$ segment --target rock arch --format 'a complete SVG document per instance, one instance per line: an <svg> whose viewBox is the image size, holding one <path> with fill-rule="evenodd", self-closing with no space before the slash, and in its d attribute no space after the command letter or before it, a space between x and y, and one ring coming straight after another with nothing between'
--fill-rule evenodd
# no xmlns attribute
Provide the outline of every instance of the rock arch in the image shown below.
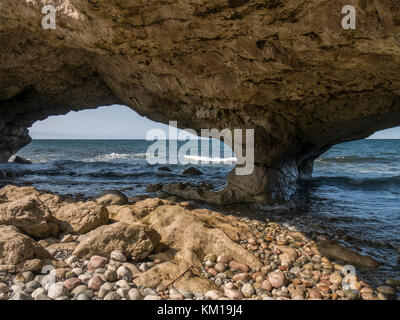
<svg viewBox="0 0 400 320"><path fill-rule="evenodd" d="M57 27L54 31L41 29L41 9L49 1L37 0L3 0L0 8L0 160L5 161L30 141L26 128L36 121L54 115L110 104L124 104L153 120L166 123L176 119L181 127L199 128L254 128L256 133L256 172L247 178L230 176L228 189L218 197L220 202L286 199L294 192L297 178L312 171L312 160L337 143L366 137L378 130L400 125L400 3L396 0L362 1L350 0L322 1L316 0L271 1L189 0L145 1L67 0L54 2L57 12ZM341 26L341 8L348 4L355 5L357 12L357 30L343 30Z"/></svg>

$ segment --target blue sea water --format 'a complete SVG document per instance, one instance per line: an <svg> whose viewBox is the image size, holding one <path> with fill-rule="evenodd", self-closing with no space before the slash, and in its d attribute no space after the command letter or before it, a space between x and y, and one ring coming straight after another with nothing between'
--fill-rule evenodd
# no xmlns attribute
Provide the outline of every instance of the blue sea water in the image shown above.
<svg viewBox="0 0 400 320"><path fill-rule="evenodd" d="M238 207L234 210L249 210L260 216L272 218L300 230L307 230L339 237L365 253L371 255L382 262L383 266L372 274L379 284L386 277L400 277L399 259L400 235L400 140L360 140L335 146L315 161L313 178L300 181L297 194L287 204L269 206ZM234 166L232 151L221 143L221 154L212 158L229 158L219 163L196 165L205 175L190 178L181 174L184 169L193 165L167 165L173 172L163 172L157 169L161 165L149 165L146 160L146 150L151 143L144 140L35 140L17 154L31 160L34 164L26 165L9 163L0 165L0 170L7 173L7 177L0 180L0 184L32 185L40 189L49 190L60 194L93 196L106 189L122 189L128 196L144 193L148 183L168 183L180 181L189 181L194 183L204 181L212 183L216 189L223 187L228 174Z"/></svg>

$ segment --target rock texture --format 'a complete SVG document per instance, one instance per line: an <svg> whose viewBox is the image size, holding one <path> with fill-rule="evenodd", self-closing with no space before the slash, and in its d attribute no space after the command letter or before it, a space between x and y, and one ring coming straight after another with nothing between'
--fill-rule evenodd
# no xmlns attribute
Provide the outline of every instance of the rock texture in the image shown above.
<svg viewBox="0 0 400 320"><path fill-rule="evenodd" d="M97 255L108 256L115 250L119 250L132 260L138 260L146 258L153 250L160 240L158 233L153 230L149 230L146 226L138 223L136 224L130 224L119 222L114 224L100 227L90 232L87 236L77 247L73 253L80 257L90 257L97 254Z"/></svg>
<svg viewBox="0 0 400 320"><path fill-rule="evenodd" d="M348 248L341 244L337 241L333 240L327 240L325 241L320 241L318 244L318 249L320 250L321 254L329 258L343 261L349 264L362 268L376 268L380 266L379 262L373 258L369 256L363 255L355 251Z"/></svg>
<svg viewBox="0 0 400 320"><path fill-rule="evenodd" d="M24 269L24 263L26 268L30 260L33 266L35 263L35 259L40 259L49 258L50 254L45 249L39 245L29 237L20 233L16 227L12 226L4 226L0 225L0 271L14 272L20 268Z"/></svg>
<svg viewBox="0 0 400 320"><path fill-rule="evenodd" d="M54 236L58 234L58 225L47 207L35 196L28 196L28 197L6 203L0 205L0 225L12 225L17 227L22 231L35 238L44 238L52 235Z"/></svg>
<svg viewBox="0 0 400 320"><path fill-rule="evenodd" d="M53 215L58 220L61 230L65 232L83 234L88 232L94 229L107 223L109 218L108 212L106 208L94 202L77 202L79 203L65 204L61 206L56 210L53 210Z"/></svg>
<svg viewBox="0 0 400 320"><path fill-rule="evenodd" d="M98 227L108 223L109 215L107 208L92 201L84 202L77 202L72 199L64 199L57 195L43 191L39 191L32 187L20 187L9 185L0 190L0 225L15 225L24 232L36 238L44 238L49 236L58 234L58 231L81 234L86 233Z"/></svg>
<svg viewBox="0 0 400 320"><path fill-rule="evenodd" d="M363 138L378 130L400 125L400 4L398 0L281 1L277 0L190 0L142 1L70 0L55 2L57 13L57 30L45 30L41 28L43 0L2 0L0 8L0 160L4 161L30 141L27 128L37 120L70 111L118 103L124 104L155 121L177 120L180 127L195 128L255 128L255 173L245 178L230 176L228 189L221 197L223 202L286 199L295 191L295 183L299 176L311 173L313 160L333 145L345 141ZM353 4L357 11L357 30L345 30L341 28L342 6Z"/></svg>

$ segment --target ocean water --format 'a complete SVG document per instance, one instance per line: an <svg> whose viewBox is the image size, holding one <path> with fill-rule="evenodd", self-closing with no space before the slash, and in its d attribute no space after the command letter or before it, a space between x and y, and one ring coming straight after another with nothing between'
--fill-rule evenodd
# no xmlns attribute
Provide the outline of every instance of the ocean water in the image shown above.
<svg viewBox="0 0 400 320"><path fill-rule="evenodd" d="M360 251L370 255L382 262L382 267L369 273L369 279L381 284L386 277L400 277L400 254L397 249L400 245L400 140L361 140L335 146L315 161L313 178L300 181L298 191L288 203L276 205L233 206L226 210L248 211L260 217L267 217L281 222L294 229L339 237L345 243L357 247ZM164 172L157 169L163 165L149 165L146 160L146 151L151 143L143 140L35 140L17 154L32 161L33 165L9 164L0 164L0 170L6 173L7 177L0 179L0 184L32 185L40 189L50 190L59 194L93 196L106 189L120 189L129 196L144 193L148 183L168 183L180 181L197 183L203 181L212 183L217 190L225 186L225 179L234 166L234 156L229 148L218 142L221 148L220 152L208 157L214 159L214 163L193 165L203 172L203 176L189 177L182 174L182 170L194 164L185 164L167 165L173 172ZM198 160L193 154L189 159ZM177 154L171 149L171 155ZM178 148L184 143L179 142Z"/></svg>

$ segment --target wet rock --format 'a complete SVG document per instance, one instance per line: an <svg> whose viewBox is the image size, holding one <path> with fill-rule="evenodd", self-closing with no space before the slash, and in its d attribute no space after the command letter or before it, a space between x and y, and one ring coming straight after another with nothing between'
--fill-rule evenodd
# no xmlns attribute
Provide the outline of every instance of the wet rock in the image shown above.
<svg viewBox="0 0 400 320"><path fill-rule="evenodd" d="M162 166L164 167L158 167L159 172L160 171L167 172L171 172L171 169L168 167Z"/></svg>
<svg viewBox="0 0 400 320"><path fill-rule="evenodd" d="M327 241L322 241L318 243L318 248L323 256L327 257L334 260L341 260L351 265L357 266L363 268L375 268L379 267L380 263L376 260L370 256L362 255L344 246L335 240L329 240Z"/></svg>
<svg viewBox="0 0 400 320"><path fill-rule="evenodd" d="M14 156L9 159L9 162L13 163L24 164L31 164L33 163L29 160L19 156Z"/></svg>
<svg viewBox="0 0 400 320"><path fill-rule="evenodd" d="M395 295L396 291L392 287L386 286L379 286L377 289L378 292L384 294L386 296L390 297Z"/></svg>
<svg viewBox="0 0 400 320"><path fill-rule="evenodd" d="M101 205L107 206L114 205L124 205L128 204L128 199L122 192L114 190L109 190L111 191L105 191L95 197L96 202Z"/></svg>
<svg viewBox="0 0 400 320"><path fill-rule="evenodd" d="M155 184L148 184L146 188L146 192L151 193L157 192L161 190L162 190L164 185L162 183L159 183Z"/></svg>
<svg viewBox="0 0 400 320"><path fill-rule="evenodd" d="M400 279L396 279L388 278L390 279L386 279L386 281L385 281L388 286L395 287L400 287Z"/></svg>
<svg viewBox="0 0 400 320"><path fill-rule="evenodd" d="M353 300L360 298L359 297L359 292L357 290L351 289L347 289L346 291L345 289L345 294L348 299Z"/></svg>
<svg viewBox="0 0 400 320"><path fill-rule="evenodd" d="M193 167L190 167L186 169L181 173L185 175L190 175L194 176L199 175L203 175L203 173L199 170Z"/></svg>

